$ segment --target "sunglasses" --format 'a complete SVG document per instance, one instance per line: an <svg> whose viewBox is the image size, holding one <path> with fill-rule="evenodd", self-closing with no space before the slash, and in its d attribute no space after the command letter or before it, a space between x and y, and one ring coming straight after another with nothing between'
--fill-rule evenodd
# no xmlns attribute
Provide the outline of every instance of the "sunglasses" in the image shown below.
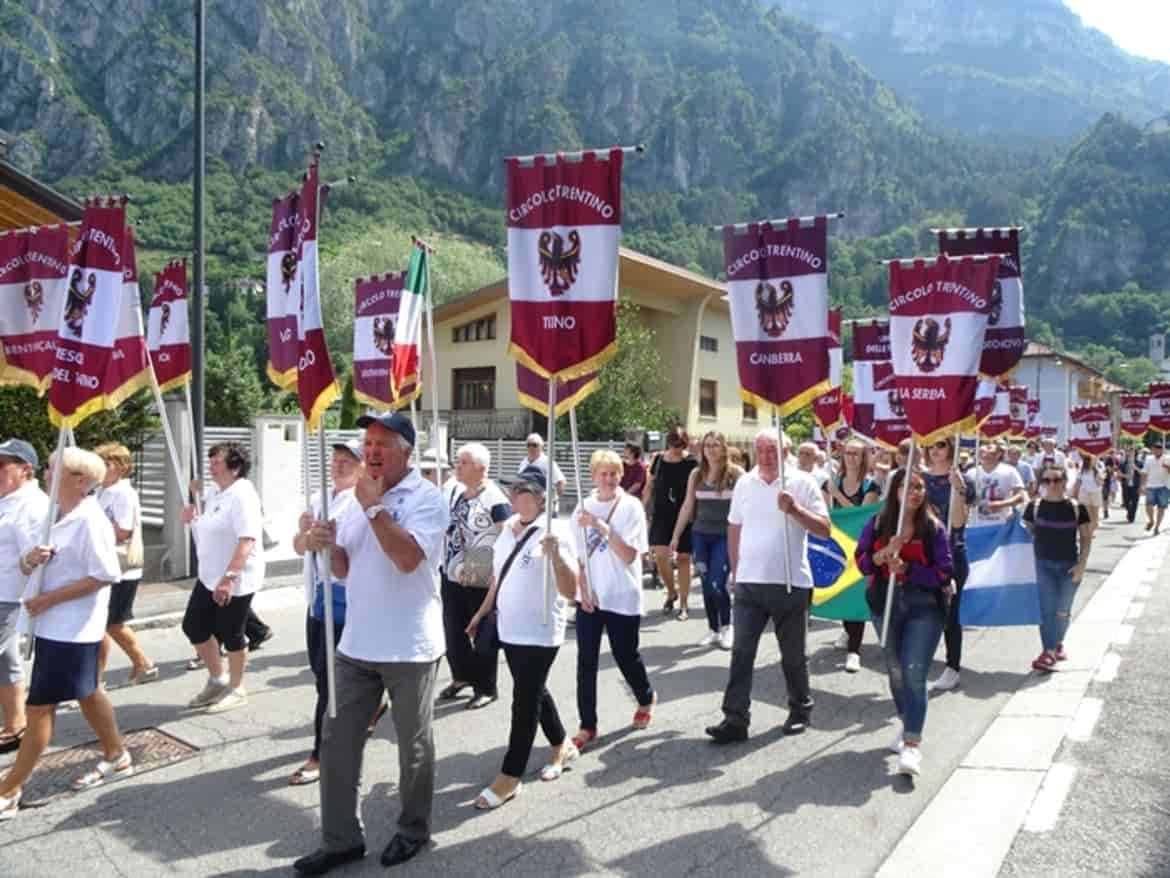
<svg viewBox="0 0 1170 878"><path fill-rule="evenodd" d="M536 448L540 447L540 443L527 443L527 447L530 448Z"/></svg>
<svg viewBox="0 0 1170 878"><path fill-rule="evenodd" d="M938 441L931 446L932 448L937 450L941 449L945 449L949 448L949 443L945 441Z"/></svg>
<svg viewBox="0 0 1170 878"><path fill-rule="evenodd" d="M1044 484L1058 485L1063 483L1066 479L1058 477L1054 478L1051 477L1041 478L1041 483Z"/></svg>

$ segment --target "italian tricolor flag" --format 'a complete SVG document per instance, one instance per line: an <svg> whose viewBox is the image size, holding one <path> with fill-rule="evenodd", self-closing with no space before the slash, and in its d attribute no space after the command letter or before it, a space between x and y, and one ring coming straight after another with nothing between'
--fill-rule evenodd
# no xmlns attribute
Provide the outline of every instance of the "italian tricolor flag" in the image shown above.
<svg viewBox="0 0 1170 878"><path fill-rule="evenodd" d="M401 405L418 396L421 390L419 370L421 327L429 289L429 266L427 253L424 248L416 245L413 249L405 286L401 296L393 346L393 358L392 381L397 405Z"/></svg>

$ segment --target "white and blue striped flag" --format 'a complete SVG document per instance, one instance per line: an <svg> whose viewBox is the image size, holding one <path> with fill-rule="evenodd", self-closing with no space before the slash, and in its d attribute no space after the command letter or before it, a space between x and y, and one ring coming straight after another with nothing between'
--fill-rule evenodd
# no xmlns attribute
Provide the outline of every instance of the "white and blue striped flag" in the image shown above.
<svg viewBox="0 0 1170 878"><path fill-rule="evenodd" d="M965 626L1006 626L1038 624L1040 619L1032 537L1024 527L1018 515L1006 521L968 527L966 534L970 573L962 595L960 607L960 623Z"/></svg>

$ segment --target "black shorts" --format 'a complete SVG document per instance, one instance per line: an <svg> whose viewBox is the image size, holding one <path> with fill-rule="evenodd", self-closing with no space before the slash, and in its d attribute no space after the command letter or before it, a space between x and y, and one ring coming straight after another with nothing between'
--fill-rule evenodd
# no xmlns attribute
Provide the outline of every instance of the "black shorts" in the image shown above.
<svg viewBox="0 0 1170 878"><path fill-rule="evenodd" d="M245 628L253 594L232 597L226 606L219 606L214 602L212 592L198 580L193 586L182 624L183 631L192 645L202 644L213 636L230 652L243 651L247 646Z"/></svg>
<svg viewBox="0 0 1170 878"><path fill-rule="evenodd" d="M111 586L108 611L107 626L124 624L133 619L133 606L141 579L118 581Z"/></svg>
<svg viewBox="0 0 1170 878"><path fill-rule="evenodd" d="M669 546L672 538L677 520L677 514L669 518L662 517L661 524L658 515L652 520L650 530L648 543L651 547L658 546ZM680 537L677 550L679 554L692 554L692 525L688 524L684 529Z"/></svg>
<svg viewBox="0 0 1170 878"><path fill-rule="evenodd" d="M47 706L87 698L96 691L98 680L98 653L100 642L90 643L75 643L58 641L37 637L35 641L35 650L27 701L29 706Z"/></svg>

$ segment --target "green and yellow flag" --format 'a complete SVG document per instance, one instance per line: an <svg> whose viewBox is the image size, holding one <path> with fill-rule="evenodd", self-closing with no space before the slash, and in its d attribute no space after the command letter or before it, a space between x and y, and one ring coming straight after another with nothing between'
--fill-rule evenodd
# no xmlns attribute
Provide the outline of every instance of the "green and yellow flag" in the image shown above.
<svg viewBox="0 0 1170 878"><path fill-rule="evenodd" d="M858 539L866 523L880 509L880 503L866 506L833 510L831 514L832 529L829 539L808 538L808 554L814 582L813 604L810 614L823 618L850 621L869 621L870 613L865 597L866 581L854 562L854 553Z"/></svg>

